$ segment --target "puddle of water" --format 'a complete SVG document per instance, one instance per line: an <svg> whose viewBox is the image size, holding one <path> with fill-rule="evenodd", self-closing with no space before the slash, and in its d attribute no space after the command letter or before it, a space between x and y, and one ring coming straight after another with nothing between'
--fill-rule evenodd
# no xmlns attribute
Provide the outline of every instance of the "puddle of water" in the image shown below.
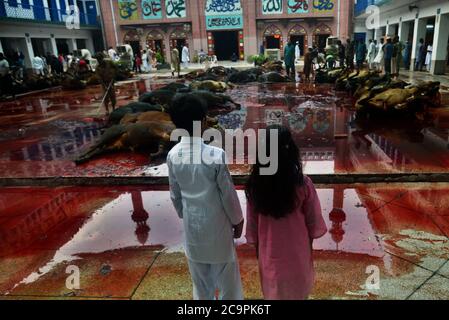
<svg viewBox="0 0 449 320"><path fill-rule="evenodd" d="M92 253L96 254L117 249L136 248L151 248L173 252L183 251L183 223L177 216L172 206L168 191L164 191L120 188L116 190L104 188L60 188L56 189L6 188L0 192L0 255L5 262L8 258L38 253L43 250L55 252L52 259L39 267L39 272L28 277L26 282L32 282L61 262L79 259L80 255ZM354 201L360 201L355 190L335 189L320 189L319 194L323 207L323 215L331 232L315 243L315 249L320 250L358 253L376 256L382 256L382 247L377 243L365 209L354 207ZM330 214L334 206L342 207L344 218L335 218ZM238 194L244 211L246 206L244 191L240 190ZM243 236L235 243L244 244L245 240ZM29 202L24 200L27 194L32 195Z"/></svg>
<svg viewBox="0 0 449 320"><path fill-rule="evenodd" d="M132 190L112 190L105 188L90 188L86 191L69 188L49 189L40 189L25 188L11 189L7 188L0 191L0 204L2 224L0 227L2 243L0 255L14 254L30 248L38 250L56 249L65 256L74 256L80 253L95 253L111 250L142 246L153 246L172 250L182 244L182 221L177 216L172 206L169 191L147 191L136 188ZM383 250L375 240L375 233L370 224L366 208L356 205L361 202L356 190L336 187L331 189L319 189L318 193L322 204L323 215L330 231L326 236L316 242L316 250L332 250L366 254L380 256ZM58 234L71 239L61 247L58 237L53 235L53 230L61 226L70 227L66 224L76 225L80 228L73 235L67 235L74 230L60 230ZM245 192L239 189L238 193L244 212L246 205ZM22 201L29 192L30 196L26 202ZM238 243L245 243L244 239L239 239Z"/></svg>
<svg viewBox="0 0 449 320"><path fill-rule="evenodd" d="M127 187L96 188L67 187L54 189L42 188L0 188L0 269L4 273L0 283L12 276L13 269L10 264L23 260L35 261L21 268L21 279L14 279L14 284L33 283L62 264L73 260L86 259L119 250L151 250L173 252L183 252L183 224L174 212L167 189ZM395 255L410 259L416 256L416 263L438 262L448 254L447 240L425 214L405 209L385 209L387 202L364 195L368 186L362 186L363 193L357 188L341 186L330 186L318 191L324 218L329 231L324 237L315 241L314 246L318 256L344 260L354 258L382 263L388 271L395 274L395 267L385 253L393 251ZM244 213L246 205L244 191L239 188L238 194ZM236 241L237 245L246 244L243 237Z"/></svg>

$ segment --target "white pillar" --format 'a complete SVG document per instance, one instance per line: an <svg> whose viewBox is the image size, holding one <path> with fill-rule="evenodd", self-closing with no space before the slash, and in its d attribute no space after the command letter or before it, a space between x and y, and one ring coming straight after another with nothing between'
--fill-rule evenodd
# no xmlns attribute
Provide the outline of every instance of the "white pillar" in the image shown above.
<svg viewBox="0 0 449 320"><path fill-rule="evenodd" d="M0 52L4 53L3 52L3 49L2 44L0 39Z"/></svg>
<svg viewBox="0 0 449 320"><path fill-rule="evenodd" d="M431 67L431 73L435 75L440 75L445 73L446 69L446 62L447 50L449 35L449 14L440 14L436 16L434 38L433 43L433 47Z"/></svg>
<svg viewBox="0 0 449 320"><path fill-rule="evenodd" d="M86 39L86 47L92 54L93 56L95 53L94 46L92 37L90 37Z"/></svg>
<svg viewBox="0 0 449 320"><path fill-rule="evenodd" d="M29 57L30 61L35 57L34 52L32 45L31 39L30 37L26 37L25 39L26 41L26 52L24 52L25 56L27 56Z"/></svg>
<svg viewBox="0 0 449 320"><path fill-rule="evenodd" d="M76 39L72 38L71 38L69 39L68 40L68 44L69 50L72 54L76 49L77 51L77 46Z"/></svg>
<svg viewBox="0 0 449 320"><path fill-rule="evenodd" d="M56 57L58 55L58 51L57 47L56 40L53 34L52 34L50 39L52 52Z"/></svg>
<svg viewBox="0 0 449 320"><path fill-rule="evenodd" d="M312 32L311 32L307 35L308 39L308 46L311 47L313 46L313 41L314 41ZM281 54L283 54L282 52Z"/></svg>
<svg viewBox="0 0 449 320"><path fill-rule="evenodd" d="M382 36L381 31L381 30L379 27L377 30L377 27L374 31L374 39L378 41L379 42Z"/></svg>
<svg viewBox="0 0 449 320"><path fill-rule="evenodd" d="M385 36L387 37L391 35L389 33L391 29L389 24L387 24L386 27Z"/></svg>
<svg viewBox="0 0 449 320"><path fill-rule="evenodd" d="M427 23L426 19L418 19L420 18L416 19L415 18L414 29L412 46L411 65L411 71L415 71L417 55L418 55L417 49L419 42L420 39L424 39L426 34L426 27Z"/></svg>

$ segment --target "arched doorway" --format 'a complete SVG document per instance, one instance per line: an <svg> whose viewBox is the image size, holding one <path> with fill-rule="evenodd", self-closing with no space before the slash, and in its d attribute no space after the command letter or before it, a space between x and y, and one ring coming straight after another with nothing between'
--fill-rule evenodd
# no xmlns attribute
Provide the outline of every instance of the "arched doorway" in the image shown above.
<svg viewBox="0 0 449 320"><path fill-rule="evenodd" d="M282 32L278 26L274 25L270 25L265 29L264 34L264 47L267 49L280 49L282 53L283 47L283 41Z"/></svg>
<svg viewBox="0 0 449 320"><path fill-rule="evenodd" d="M153 30L148 33L146 40L146 43L149 48L150 49L155 53L159 52L164 58L165 55L165 49L164 40L163 42L164 37L162 33L157 30Z"/></svg>
<svg viewBox="0 0 449 320"><path fill-rule="evenodd" d="M138 54L140 55L141 46L140 45L140 36L137 30L130 30L126 32L124 38L124 42L125 44L129 44L132 47L134 54Z"/></svg>
<svg viewBox="0 0 449 320"><path fill-rule="evenodd" d="M208 49L209 55L216 55L218 60L235 60L236 58L242 60L244 59L244 47L243 26L244 20L242 2L244 1L236 0L226 1L204 0L205 8L206 28L208 40Z"/></svg>
<svg viewBox="0 0 449 320"><path fill-rule="evenodd" d="M302 56L303 56L305 52L308 47L308 42L306 29L300 25L294 25L289 31L288 37L292 40L292 42L296 44L298 42L299 44L300 52Z"/></svg>
<svg viewBox="0 0 449 320"><path fill-rule="evenodd" d="M332 36L332 29L328 26L324 24L320 24L315 28L313 33L314 37L314 45L315 45L320 49L324 49L326 46L327 38L331 36Z"/></svg>
<svg viewBox="0 0 449 320"><path fill-rule="evenodd" d="M170 35L170 51L174 48L178 49L180 55L180 59L181 59L182 53L182 49L184 45L189 45L188 41L187 32L182 29L175 29Z"/></svg>

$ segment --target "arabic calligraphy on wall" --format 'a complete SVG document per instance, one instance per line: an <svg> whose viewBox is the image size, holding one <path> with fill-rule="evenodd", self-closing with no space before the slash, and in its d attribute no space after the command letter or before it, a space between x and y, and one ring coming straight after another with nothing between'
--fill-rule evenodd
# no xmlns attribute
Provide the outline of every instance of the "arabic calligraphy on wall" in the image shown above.
<svg viewBox="0 0 449 320"><path fill-rule="evenodd" d="M142 10L142 14L144 19L162 19L162 7L161 0L142 0L141 4Z"/></svg>
<svg viewBox="0 0 449 320"><path fill-rule="evenodd" d="M288 0L287 7L288 5L288 14L296 14L313 12L318 13L328 12L332 12L334 8L334 0Z"/></svg>
<svg viewBox="0 0 449 320"><path fill-rule="evenodd" d="M325 11L326 12L333 11L335 5L334 4L334 0L313 0L313 11L317 12L321 12Z"/></svg>
<svg viewBox="0 0 449 320"><path fill-rule="evenodd" d="M242 17L232 16L228 16L230 17L212 17L209 19L207 19L207 28L208 30L217 29L239 29L243 28L243 26Z"/></svg>
<svg viewBox="0 0 449 320"><path fill-rule="evenodd" d="M241 4L241 0L207 0L206 3L205 13L206 17L206 30L235 29L243 29L243 17Z"/></svg>
<svg viewBox="0 0 449 320"><path fill-rule="evenodd" d="M206 5L206 15L211 14L241 14L242 10L240 0L207 0Z"/></svg>
<svg viewBox="0 0 449 320"><path fill-rule="evenodd" d="M138 15L137 6L136 0L118 0L119 14L121 19L126 20L136 20L138 19Z"/></svg>
<svg viewBox="0 0 449 320"><path fill-rule="evenodd" d="M186 16L186 1L184 0L165 0L166 17L169 18L185 18Z"/></svg>
<svg viewBox="0 0 449 320"><path fill-rule="evenodd" d="M283 0L262 0L262 12L264 15L275 14L282 14L283 12Z"/></svg>
<svg viewBox="0 0 449 320"><path fill-rule="evenodd" d="M288 9L288 13L291 14L305 13L309 12L309 0L288 0L288 5L287 3Z"/></svg>

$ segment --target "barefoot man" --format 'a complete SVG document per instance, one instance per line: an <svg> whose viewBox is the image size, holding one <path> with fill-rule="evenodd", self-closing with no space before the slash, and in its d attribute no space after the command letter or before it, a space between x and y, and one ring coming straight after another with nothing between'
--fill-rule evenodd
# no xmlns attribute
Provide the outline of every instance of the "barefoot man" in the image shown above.
<svg viewBox="0 0 449 320"><path fill-rule="evenodd" d="M117 73L117 67L111 59L106 59L103 53L97 53L96 57L98 64L95 71L99 79L102 86L104 95L103 99L106 110L106 114L109 114L109 101L112 106L112 110L115 110L116 102L116 98L114 84Z"/></svg>

